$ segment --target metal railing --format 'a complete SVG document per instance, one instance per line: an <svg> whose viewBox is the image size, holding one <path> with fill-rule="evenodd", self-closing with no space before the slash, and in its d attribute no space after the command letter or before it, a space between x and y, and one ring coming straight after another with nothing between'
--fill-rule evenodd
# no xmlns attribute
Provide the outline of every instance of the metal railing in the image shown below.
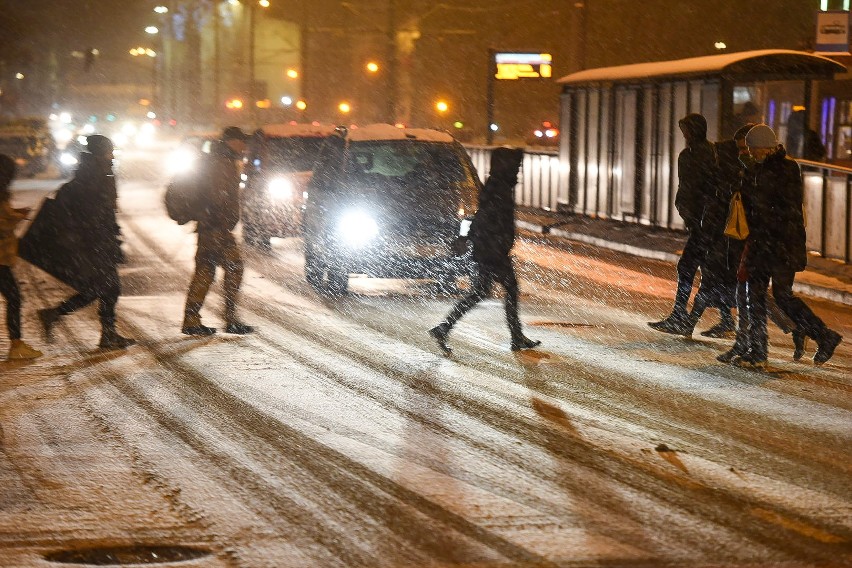
<svg viewBox="0 0 852 568"><path fill-rule="evenodd" d="M804 185L804 200L807 229L807 244L809 250L818 251L823 257L842 260L848 264L852 261L852 169L804 160L797 160L801 166Z"/></svg>
<svg viewBox="0 0 852 568"><path fill-rule="evenodd" d="M561 188L558 150L532 150L526 149L519 182L515 189L515 201L519 205L537 208L549 211L557 210L559 192ZM489 169L491 151L495 148L491 146L465 146L482 181L486 178Z"/></svg>
<svg viewBox="0 0 852 568"><path fill-rule="evenodd" d="M852 169L823 163L797 159L801 167L804 186L804 201L807 229L807 245L809 250L816 251L826 258L841 260L848 264L852 262ZM515 198L518 205L553 211L558 211L561 187L559 154L557 150L526 150L519 182L515 189ZM488 171L492 146L465 146L483 182ZM665 226L664 222L657 222L657 226Z"/></svg>

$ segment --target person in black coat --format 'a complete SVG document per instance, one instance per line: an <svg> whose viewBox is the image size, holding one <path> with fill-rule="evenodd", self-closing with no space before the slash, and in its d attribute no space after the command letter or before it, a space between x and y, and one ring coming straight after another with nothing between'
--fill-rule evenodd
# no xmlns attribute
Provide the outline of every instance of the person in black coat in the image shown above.
<svg viewBox="0 0 852 568"><path fill-rule="evenodd" d="M687 306L696 274L714 237L713 232L704 227L705 213L718 201L716 190L721 185L714 146L706 139L707 127L706 120L702 115L692 113L678 121L687 146L678 155L678 187L675 204L688 232L688 237L677 266L678 281L674 305L670 314L661 321L647 323L654 330L681 335L690 335L694 326L687 310Z"/></svg>
<svg viewBox="0 0 852 568"><path fill-rule="evenodd" d="M744 261L748 274L749 326L737 333L748 333L749 351L738 360L759 368L765 367L768 354L767 311L767 290L771 280L773 295L778 306L796 325L796 329L817 342L818 348L813 361L819 366L829 360L842 339L840 335L826 326L792 290L795 274L805 269L807 264L806 234L803 210L803 184L798 163L787 155L785 148L777 142L774 132L764 123L751 128L746 138L749 154L743 193L749 232Z"/></svg>
<svg viewBox="0 0 852 568"><path fill-rule="evenodd" d="M494 282L499 282L505 290L505 312L511 336L511 347L513 351L534 348L542 342L527 338L523 333L518 311L519 290L510 252L515 239L514 202L514 189L523 157L523 149L502 147L494 150L491 156L489 176L479 197L479 205L470 228L469 239L473 248L472 254L478 269L473 281L471 292L454 306L443 322L428 331L436 339L441 349L448 355L451 351L447 343L448 333L459 319L489 294Z"/></svg>
<svg viewBox="0 0 852 568"><path fill-rule="evenodd" d="M101 334L99 346L104 349L124 349L135 344L135 340L121 336L116 330L116 305L121 292L117 265L125 260L121 249L120 230L116 217L117 199L116 181L112 169L113 145L109 138L99 135L87 136L87 152L81 153L79 166L73 179L61 187L55 198L57 208L61 210L66 220L64 237L72 244L72 257L64 259L79 270L79 277L75 287L78 293L53 308L43 309L38 312L46 337L51 340L53 328L61 317L78 310L98 299Z"/></svg>

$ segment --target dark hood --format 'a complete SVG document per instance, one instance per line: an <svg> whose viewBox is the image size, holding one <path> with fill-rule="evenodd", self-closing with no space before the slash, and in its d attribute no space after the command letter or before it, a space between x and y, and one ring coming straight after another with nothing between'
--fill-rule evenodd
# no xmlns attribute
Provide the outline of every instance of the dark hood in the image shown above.
<svg viewBox="0 0 852 568"><path fill-rule="evenodd" d="M489 177L495 180L510 182L513 188L517 181L517 177L524 155L523 149L517 148L501 147L494 149L491 156Z"/></svg>
<svg viewBox="0 0 852 568"><path fill-rule="evenodd" d="M679 125L683 130L690 144L701 141L706 139L707 135L707 125L705 117L696 113L690 113L679 121Z"/></svg>

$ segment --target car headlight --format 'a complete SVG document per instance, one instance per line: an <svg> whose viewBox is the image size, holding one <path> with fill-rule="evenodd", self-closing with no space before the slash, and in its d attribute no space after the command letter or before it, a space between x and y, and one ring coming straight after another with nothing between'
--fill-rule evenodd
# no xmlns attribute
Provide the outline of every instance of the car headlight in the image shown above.
<svg viewBox="0 0 852 568"><path fill-rule="evenodd" d="M169 154L167 166L171 174L187 173L193 168L197 157L196 153L186 148L180 148Z"/></svg>
<svg viewBox="0 0 852 568"><path fill-rule="evenodd" d="M462 219L460 224L459 235L461 237L468 237L472 221L471 219Z"/></svg>
<svg viewBox="0 0 852 568"><path fill-rule="evenodd" d="M286 178L274 178L269 181L267 189L271 199L278 200L292 200L295 194L295 188L293 182Z"/></svg>
<svg viewBox="0 0 852 568"><path fill-rule="evenodd" d="M68 166L72 166L77 164L78 160L72 153L68 152L62 152L60 155L60 161L63 165Z"/></svg>
<svg viewBox="0 0 852 568"><path fill-rule="evenodd" d="M374 219L364 211L355 210L347 212L341 216L338 227L338 232L342 242L347 245L356 248L364 246L377 237L379 230L378 225Z"/></svg>

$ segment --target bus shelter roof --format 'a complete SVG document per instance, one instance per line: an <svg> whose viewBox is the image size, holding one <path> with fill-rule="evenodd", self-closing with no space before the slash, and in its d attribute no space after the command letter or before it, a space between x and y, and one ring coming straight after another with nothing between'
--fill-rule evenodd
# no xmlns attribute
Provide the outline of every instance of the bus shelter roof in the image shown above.
<svg viewBox="0 0 852 568"><path fill-rule="evenodd" d="M576 86L609 83L639 83L681 79L722 77L730 80L753 81L780 80L832 79L835 73L846 72L846 67L829 58L801 51L770 49L730 53L674 60L633 64L584 70L563 77L556 82L569 86Z"/></svg>

